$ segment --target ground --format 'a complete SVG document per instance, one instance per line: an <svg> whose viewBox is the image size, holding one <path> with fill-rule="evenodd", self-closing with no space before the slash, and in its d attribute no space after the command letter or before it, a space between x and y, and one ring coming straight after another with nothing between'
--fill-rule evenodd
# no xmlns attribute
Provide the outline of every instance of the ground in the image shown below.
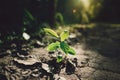
<svg viewBox="0 0 120 80"><path fill-rule="evenodd" d="M74 30L71 30L72 34L71 32L70 38L68 42L75 50L77 55L73 56L68 55L68 57L71 62L64 61L60 63L57 63L54 58L55 54L53 53L48 53L45 46L41 45L40 47L40 45L35 48L29 48L29 45L23 44L19 45L21 46L16 46L16 44L12 43L10 47L4 50L1 50L0 55L0 80L120 80L120 49L119 51L120 43L120 27L115 25L101 24L93 24L89 25L86 25L87 26L89 27L85 28L84 27L85 25L78 25L74 25ZM90 28L89 26L90 26L93 25L98 27ZM79 27L82 26L84 26L83 27ZM19 47L21 48L16 48Z"/></svg>

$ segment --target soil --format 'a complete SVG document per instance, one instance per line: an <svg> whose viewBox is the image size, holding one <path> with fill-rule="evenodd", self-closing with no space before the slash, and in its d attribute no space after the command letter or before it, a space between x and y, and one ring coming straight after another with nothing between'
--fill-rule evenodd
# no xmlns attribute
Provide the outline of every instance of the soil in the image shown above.
<svg viewBox="0 0 120 80"><path fill-rule="evenodd" d="M75 56L68 55L66 60L65 58L61 63L56 62L56 58L55 52L51 52L49 53L46 49L46 45L36 43L32 43L32 45L35 48L31 48L31 43L26 43L19 44L15 43L7 44L1 47L0 52L0 80L120 80L120 48L120 28L119 26L115 26L104 24L94 24L95 28L91 28L87 27L87 28L80 27L84 25L72 25L74 28L74 32L70 35L71 37L69 38L68 43L74 48L76 52ZM85 26L89 26L91 25L87 25Z"/></svg>

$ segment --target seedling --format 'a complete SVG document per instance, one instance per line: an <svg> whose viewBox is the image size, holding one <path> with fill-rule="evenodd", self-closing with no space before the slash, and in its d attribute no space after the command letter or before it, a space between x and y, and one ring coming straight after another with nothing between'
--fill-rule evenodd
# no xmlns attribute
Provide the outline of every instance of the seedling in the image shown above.
<svg viewBox="0 0 120 80"><path fill-rule="evenodd" d="M47 33L51 36L56 38L56 42L53 42L47 46L47 50L50 51L58 51L59 50L63 52L64 53L66 54L64 55L72 54L70 55L75 55L76 53L74 49L68 45L66 41L64 40L67 40L69 37L69 31L65 30L66 31L61 32L61 34L59 35L53 30L52 29L44 28L45 32ZM57 62L61 62L63 60L63 56L61 54L57 54Z"/></svg>

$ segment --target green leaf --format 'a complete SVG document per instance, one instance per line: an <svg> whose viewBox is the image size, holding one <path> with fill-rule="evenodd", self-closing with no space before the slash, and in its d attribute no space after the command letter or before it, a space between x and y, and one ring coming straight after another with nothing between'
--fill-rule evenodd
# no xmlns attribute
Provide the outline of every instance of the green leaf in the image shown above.
<svg viewBox="0 0 120 80"><path fill-rule="evenodd" d="M65 52L67 54L69 49L69 45L63 41L63 42L60 43L60 47L64 53Z"/></svg>
<svg viewBox="0 0 120 80"><path fill-rule="evenodd" d="M62 55L58 55L57 58L57 62L61 62L63 59Z"/></svg>
<svg viewBox="0 0 120 80"><path fill-rule="evenodd" d="M65 31L60 34L61 41L63 41L69 37L69 32L67 31Z"/></svg>
<svg viewBox="0 0 120 80"><path fill-rule="evenodd" d="M60 47L64 53L65 52L66 54L70 53L68 54L75 55L76 54L75 50L73 48L69 47L69 45L63 41L63 42L60 43Z"/></svg>
<svg viewBox="0 0 120 80"><path fill-rule="evenodd" d="M69 48L68 53L72 55L75 55L76 53L74 49L70 47Z"/></svg>
<svg viewBox="0 0 120 80"><path fill-rule="evenodd" d="M26 9L24 10L27 16L33 21L35 20L31 13L27 10Z"/></svg>
<svg viewBox="0 0 120 80"><path fill-rule="evenodd" d="M60 42L55 42L57 43L50 43L52 44L48 45L47 50L49 51L53 51L58 49L60 44Z"/></svg>
<svg viewBox="0 0 120 80"><path fill-rule="evenodd" d="M44 27L44 31L54 37L58 38L59 37L56 32L51 29L45 28Z"/></svg>

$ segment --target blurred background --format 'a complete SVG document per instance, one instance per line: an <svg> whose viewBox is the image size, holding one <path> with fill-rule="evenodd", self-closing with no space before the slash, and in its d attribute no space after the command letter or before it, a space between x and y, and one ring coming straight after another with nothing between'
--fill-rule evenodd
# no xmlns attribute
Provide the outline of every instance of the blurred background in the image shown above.
<svg viewBox="0 0 120 80"><path fill-rule="evenodd" d="M97 49L101 51L101 46L103 52L104 48L102 47L105 47L105 52L108 48L107 53L109 50L110 54L114 47L115 48L114 52L119 52L120 34L119 35L120 29L120 8L119 10L120 4L119 6L120 2L119 0L1 0L0 3L0 44L8 43L8 42L12 41L14 42L18 40L20 41L22 38L22 33L24 32L28 33L31 37L32 38L36 38L41 40L44 35L43 27L48 27L54 29L61 29L70 27L71 33L75 33L76 35L80 32L85 39L84 40L91 45L95 47L98 46ZM104 45L100 44L102 43L106 43ZM79 37L76 38L80 38L80 35Z"/></svg>
<svg viewBox="0 0 120 80"><path fill-rule="evenodd" d="M119 4L120 4L119 0L81 0L22 0L18 1L14 0L10 1L8 0L4 0L6 1L0 1L0 31L2 36L3 32L5 34L10 33L10 31L15 31L16 33L20 33L22 28L31 28L36 29L36 27L40 27L44 23L49 25L52 27L59 26L57 25L74 24L79 24L98 23L119 23L120 19L120 15Z"/></svg>

